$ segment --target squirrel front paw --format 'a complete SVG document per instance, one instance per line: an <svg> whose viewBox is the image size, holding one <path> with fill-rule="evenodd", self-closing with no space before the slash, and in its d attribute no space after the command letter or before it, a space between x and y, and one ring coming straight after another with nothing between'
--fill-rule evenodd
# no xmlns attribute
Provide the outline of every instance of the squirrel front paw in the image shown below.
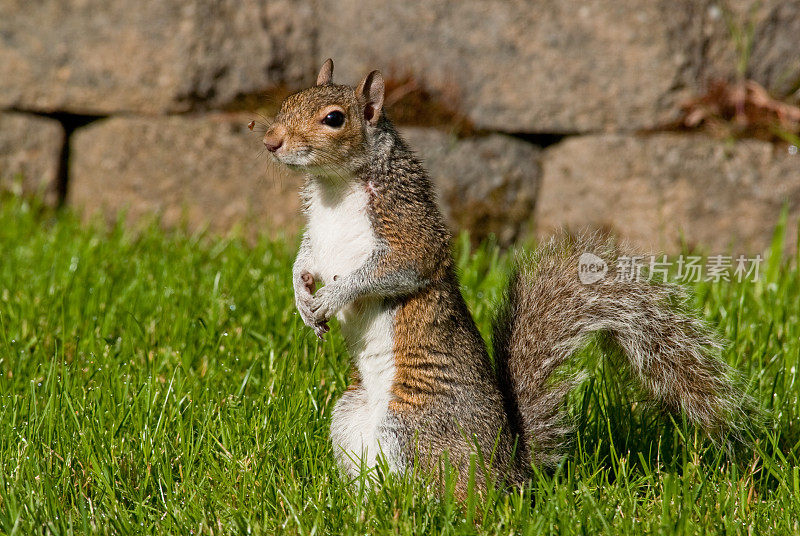
<svg viewBox="0 0 800 536"><path fill-rule="evenodd" d="M346 303L346 299L341 285L337 283L331 283L316 291L313 296L310 308L313 319L316 323L325 323L331 319Z"/></svg>
<svg viewBox="0 0 800 536"><path fill-rule="evenodd" d="M295 281L295 296L297 309L305 325L312 328L319 339L324 340L323 335L329 331L329 327L327 322L317 322L314 318L314 314L312 310L313 295L316 285L314 278L308 271L303 271Z"/></svg>

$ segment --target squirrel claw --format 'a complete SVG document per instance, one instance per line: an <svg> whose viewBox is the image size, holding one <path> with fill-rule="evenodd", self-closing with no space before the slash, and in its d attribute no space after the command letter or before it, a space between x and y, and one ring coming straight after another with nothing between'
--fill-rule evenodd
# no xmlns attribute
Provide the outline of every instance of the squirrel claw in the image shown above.
<svg viewBox="0 0 800 536"><path fill-rule="evenodd" d="M319 340L324 341L324 334L329 333L329 325L325 322L317 324L313 328L315 333Z"/></svg>

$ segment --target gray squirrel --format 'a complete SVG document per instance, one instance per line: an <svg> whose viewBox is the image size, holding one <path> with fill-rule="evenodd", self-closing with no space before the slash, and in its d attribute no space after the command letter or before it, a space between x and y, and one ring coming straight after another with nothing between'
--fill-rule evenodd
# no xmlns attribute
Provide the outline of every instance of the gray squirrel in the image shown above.
<svg viewBox="0 0 800 536"><path fill-rule="evenodd" d="M563 411L565 397L581 378L554 379L554 372L595 333L601 332L621 350L627 370L645 394L668 410L680 411L715 438L736 431L745 397L733 384L734 370L715 357L722 345L687 307L684 293L672 284L615 278L613 273L592 284L582 284L577 272L580 253L590 250L613 266L616 253L612 243L594 236L553 239L516 264L504 303L494 323L494 364L461 294L451 251L451 235L436 204L430 177L384 113L384 80L378 71L369 72L356 88L332 83L333 63L329 58L320 69L316 85L286 98L262 141L275 160L307 177L302 192L307 225L292 273L296 304L303 322L322 338L335 314L354 363L352 383L334 406L330 436L338 463L351 477L384 459L390 470L401 472L416 462L436 475L445 451L456 474L456 494L466 494L472 456L479 454L492 463L473 464L477 490L485 489L487 478L519 486L528 480L533 465L551 466L559 460L570 427Z"/></svg>

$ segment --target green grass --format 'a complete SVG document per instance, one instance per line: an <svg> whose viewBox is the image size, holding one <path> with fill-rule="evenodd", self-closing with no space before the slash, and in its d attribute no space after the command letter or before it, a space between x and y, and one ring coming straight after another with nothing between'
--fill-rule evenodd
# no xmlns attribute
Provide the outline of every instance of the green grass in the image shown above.
<svg viewBox="0 0 800 536"><path fill-rule="evenodd" d="M80 224L70 213L51 214L30 201L4 199L0 209L0 534L168 533L173 534L653 534L797 534L800 529L800 416L798 362L800 350L800 277L794 263L773 260L758 283L697 284L696 303L732 343L724 357L742 371L749 390L765 408L769 424L753 433L757 446L736 465L686 424L645 408L600 365L596 376L573 396L569 407L579 427L568 457L554 474L538 474L526 492L490 492L461 506L448 495L438 500L418 477L388 477L367 493L338 473L327 436L332 406L347 383L348 358L335 325L327 343L319 343L294 314L290 275L295 243L262 241L251 247L241 240L162 232L154 225L134 236L119 226L109 230ZM470 253L465 239L456 246L465 295L486 335L493 305L502 287L508 260L489 245Z"/></svg>

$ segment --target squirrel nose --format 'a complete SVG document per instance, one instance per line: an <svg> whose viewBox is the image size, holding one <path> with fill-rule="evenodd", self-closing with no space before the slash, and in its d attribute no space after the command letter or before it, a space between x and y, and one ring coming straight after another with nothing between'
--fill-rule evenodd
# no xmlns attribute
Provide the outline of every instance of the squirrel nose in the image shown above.
<svg viewBox="0 0 800 536"><path fill-rule="evenodd" d="M283 145L283 137L268 134L264 136L263 142L267 150L274 153Z"/></svg>

